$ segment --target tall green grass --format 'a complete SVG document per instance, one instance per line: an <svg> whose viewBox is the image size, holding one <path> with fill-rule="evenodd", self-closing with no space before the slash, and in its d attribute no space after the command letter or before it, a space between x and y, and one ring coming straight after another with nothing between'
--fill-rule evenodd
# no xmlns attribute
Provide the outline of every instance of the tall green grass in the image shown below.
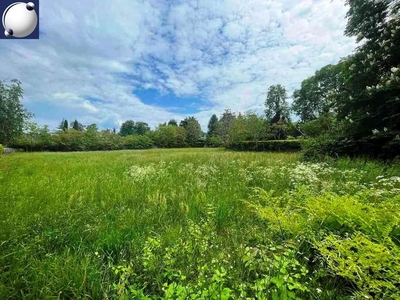
<svg viewBox="0 0 400 300"><path fill-rule="evenodd" d="M398 199L391 191L398 188L398 183L390 181L387 187L377 181L376 176L394 177L400 174L398 165L386 166L376 162L342 160L319 166L302 164L298 154L231 152L220 149L173 149L167 150L67 153L18 153L3 157L0 163L0 299L112 299L187 299L284 299L309 298L332 299L332 295L347 296L354 295L363 289L355 281L332 268L327 273L310 274L311 270L326 270L331 262L325 259L326 247L318 245L326 240L318 227L307 226L307 214L297 210L298 205L321 205L328 194L335 199L342 197L363 197L361 201L381 201L379 196L359 194L364 190L382 192L393 210ZM310 265L307 260L311 257L321 264L320 269ZM362 232L367 236L372 233L355 228L354 234ZM390 226L395 231L398 219L394 219ZM328 235L335 230L333 226L325 228ZM278 216L284 216L293 223L286 223ZM298 215L292 221L289 209ZM387 241L372 240L388 247ZM260 189L268 195L260 198ZM395 235L391 233L384 236L394 239ZM353 202L346 198L346 206ZM369 202L365 202L365 209L369 209ZM310 201L320 196L321 201Z"/></svg>

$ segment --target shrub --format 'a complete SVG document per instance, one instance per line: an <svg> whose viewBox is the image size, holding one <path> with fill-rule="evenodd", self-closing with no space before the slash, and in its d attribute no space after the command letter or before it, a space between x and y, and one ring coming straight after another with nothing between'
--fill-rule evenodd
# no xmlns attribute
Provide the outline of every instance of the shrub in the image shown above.
<svg viewBox="0 0 400 300"><path fill-rule="evenodd" d="M301 151L305 142L301 140L273 140L269 141L245 141L233 143L228 146L229 149L241 151L260 151L283 152L292 152Z"/></svg>
<svg viewBox="0 0 400 300"><path fill-rule="evenodd" d="M357 233L354 237L345 239L331 235L321 242L317 243L317 247L327 262L330 269L338 275L351 281L358 287L357 295L361 298L370 299L397 299L400 297L399 288L400 276L398 271L400 268L400 257L397 248L375 243L371 241L363 234Z"/></svg>
<svg viewBox="0 0 400 300"><path fill-rule="evenodd" d="M124 138L124 140L123 145L125 149L149 149L153 147L153 141L147 136L135 135L131 135Z"/></svg>
<svg viewBox="0 0 400 300"><path fill-rule="evenodd" d="M198 148L200 148L205 147L206 144L206 140L204 139L199 139L191 145L191 147Z"/></svg>
<svg viewBox="0 0 400 300"><path fill-rule="evenodd" d="M222 146L222 142L220 138L216 136L211 136L213 137L207 138L207 143L206 141L207 147L220 147Z"/></svg>
<svg viewBox="0 0 400 300"><path fill-rule="evenodd" d="M400 139L392 136L381 134L382 135L366 138L361 140L357 140L350 138L338 138L326 136L322 136L318 138L310 140L305 146L304 157L307 160L319 160L326 156L333 157L354 157L367 156L370 158L375 158L387 160L388 159L392 159L399 157L400 149Z"/></svg>
<svg viewBox="0 0 400 300"><path fill-rule="evenodd" d="M3 148L2 144L0 144L0 157L3 155L4 151L4 146Z"/></svg>

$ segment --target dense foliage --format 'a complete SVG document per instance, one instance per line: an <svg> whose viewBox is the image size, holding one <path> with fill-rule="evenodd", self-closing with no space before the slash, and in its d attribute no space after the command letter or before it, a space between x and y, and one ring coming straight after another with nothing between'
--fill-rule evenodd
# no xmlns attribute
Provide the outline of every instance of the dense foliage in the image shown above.
<svg viewBox="0 0 400 300"><path fill-rule="evenodd" d="M399 299L400 179L399 165L389 165L377 162L342 159L324 163L301 163L297 154L238 152L210 149L177 149L136 151L84 153L21 153L2 158L0 168L0 213L2 217L0 235L0 299L200 299L321 299Z"/></svg>
<svg viewBox="0 0 400 300"><path fill-rule="evenodd" d="M4 148L2 144L0 144L0 158L4 153Z"/></svg>
<svg viewBox="0 0 400 300"><path fill-rule="evenodd" d="M31 116L23 106L21 102L23 92L20 81L14 79L12 80L10 86L0 81L0 143L5 144L11 142L18 136L23 133L23 128L25 123Z"/></svg>
<svg viewBox="0 0 400 300"><path fill-rule="evenodd" d="M304 140L271 140L269 141L242 141L230 144L229 149L237 150L242 151L258 151L279 152L297 152L303 150L303 145L307 142Z"/></svg>
<svg viewBox="0 0 400 300"><path fill-rule="evenodd" d="M315 120L320 117L324 118L329 117L335 120L336 126L327 132L324 130L319 142L326 150L336 149L335 153L326 152L327 154L356 156L363 155L385 158L392 158L399 154L400 114L400 33L399 2L392 0L375 1L371 0L349 0L348 24L345 33L349 36L356 36L360 45L354 54L344 59L336 66L328 66L320 70L312 77L304 81L300 90L294 93L295 101L293 107L303 121Z"/></svg>

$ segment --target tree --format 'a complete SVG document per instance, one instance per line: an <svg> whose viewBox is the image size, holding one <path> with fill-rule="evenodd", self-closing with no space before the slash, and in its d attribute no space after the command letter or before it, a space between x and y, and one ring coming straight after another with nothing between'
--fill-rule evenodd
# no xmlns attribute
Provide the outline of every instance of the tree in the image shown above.
<svg viewBox="0 0 400 300"><path fill-rule="evenodd" d="M68 130L68 121L65 119L63 119L57 128L58 129L62 131Z"/></svg>
<svg viewBox="0 0 400 300"><path fill-rule="evenodd" d="M168 125L174 126L178 126L178 124L176 120L175 119L171 119L168 123Z"/></svg>
<svg viewBox="0 0 400 300"><path fill-rule="evenodd" d="M207 137L209 138L215 136L217 133L218 117L214 114L213 114L210 119L208 124L208 128Z"/></svg>
<svg viewBox="0 0 400 300"><path fill-rule="evenodd" d="M292 109L300 118L304 122L316 119L317 118L322 115L326 115L337 111L337 104L334 95L339 92L344 83L342 72L345 66L343 62L336 65L327 65L320 70L316 71L315 75L303 81L301 85L301 89L294 92L294 101L292 105Z"/></svg>
<svg viewBox="0 0 400 300"><path fill-rule="evenodd" d="M99 137L98 128L96 124L91 124L86 127L86 129L84 138L85 148L87 150L97 150L99 147Z"/></svg>
<svg viewBox="0 0 400 300"><path fill-rule="evenodd" d="M344 60L347 69L343 72L344 80L344 85L336 95L339 104L338 119L346 124L343 138L347 138L352 140L363 149L363 153L375 156L393 155L400 150L400 144L396 139L400 132L400 23L399 12L400 2L391 0L373 1L352 0L347 2L350 8L347 15L348 21L345 33L349 36L356 36L358 41L363 43L358 48L356 53Z"/></svg>
<svg viewBox="0 0 400 300"><path fill-rule="evenodd" d="M63 128L64 132L66 130L68 130L68 120L65 119L64 122Z"/></svg>
<svg viewBox="0 0 400 300"><path fill-rule="evenodd" d="M229 130L233 122L236 118L236 115L233 113L228 109L226 109L223 113L218 123L217 128L217 132L218 136L223 144L227 144L229 136Z"/></svg>
<svg viewBox="0 0 400 300"><path fill-rule="evenodd" d="M154 142L158 147L163 148L180 148L186 146L186 132L185 128L171 125L167 126L161 123L157 128L152 136Z"/></svg>
<svg viewBox="0 0 400 300"><path fill-rule="evenodd" d="M280 120L275 123L272 123L270 127L271 138L275 140L283 140L287 138L287 133L289 125L288 122L282 121L284 120Z"/></svg>
<svg viewBox="0 0 400 300"><path fill-rule="evenodd" d="M32 116L23 106L21 102L23 95L23 90L21 86L21 82L15 79L11 80L11 85L8 85L0 81L0 143L5 144L11 142L23 133L23 129L25 124Z"/></svg>
<svg viewBox="0 0 400 300"><path fill-rule="evenodd" d="M186 130L188 123L188 119L186 118L182 120L181 121L179 125L181 127L185 128Z"/></svg>
<svg viewBox="0 0 400 300"><path fill-rule="evenodd" d="M185 130L186 128L186 140L189 145L190 146L194 147L200 138L201 136L201 127L198 121L195 117L190 117L186 119L186 125L187 123Z"/></svg>
<svg viewBox="0 0 400 300"><path fill-rule="evenodd" d="M120 130L119 135L124 136L126 136L134 134L136 130L135 126L135 122L132 120L127 120L129 121L125 121L121 126Z"/></svg>
<svg viewBox="0 0 400 300"><path fill-rule="evenodd" d="M136 122L136 123L134 127L134 133L139 135L143 135L147 132L150 131L150 128L147 123L141 122Z"/></svg>
<svg viewBox="0 0 400 300"><path fill-rule="evenodd" d="M228 144L231 143L243 141L256 141L261 140L266 138L267 134L267 125L264 119L260 118L255 112L249 111L244 114L239 114L237 118L233 121L229 129Z"/></svg>
<svg viewBox="0 0 400 300"><path fill-rule="evenodd" d="M265 113L267 120L272 123L276 123L280 120L289 121L289 110L287 100L286 102L287 97L287 93L285 87L279 84L277 85L273 85L269 88L267 96L265 103Z"/></svg>
<svg viewBox="0 0 400 300"><path fill-rule="evenodd" d="M72 123L71 121L71 128L78 131L84 131L84 126L75 119Z"/></svg>

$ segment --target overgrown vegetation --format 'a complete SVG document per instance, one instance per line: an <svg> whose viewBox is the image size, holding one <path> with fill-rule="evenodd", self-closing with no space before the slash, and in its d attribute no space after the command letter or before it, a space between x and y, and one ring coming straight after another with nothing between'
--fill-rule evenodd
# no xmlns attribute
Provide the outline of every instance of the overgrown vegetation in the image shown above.
<svg viewBox="0 0 400 300"><path fill-rule="evenodd" d="M399 164L386 165L380 162L342 159L320 163L301 163L299 154L232 152L210 149L180 149L84 153L18 153L2 158L0 168L0 211L2 218L0 236L0 299L86 298L103 299L386 299L399 298L400 178Z"/></svg>
<svg viewBox="0 0 400 300"><path fill-rule="evenodd" d="M229 149L237 150L242 151L256 151L279 152L297 152L302 150L307 141L303 140L273 140L271 141L249 141L233 143L229 145Z"/></svg>

